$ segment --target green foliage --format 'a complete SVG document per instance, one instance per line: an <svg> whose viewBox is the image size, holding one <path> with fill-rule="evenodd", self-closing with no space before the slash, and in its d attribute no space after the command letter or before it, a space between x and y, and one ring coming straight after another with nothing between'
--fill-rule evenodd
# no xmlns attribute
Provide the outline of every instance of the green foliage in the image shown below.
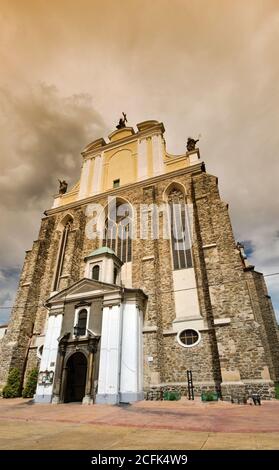
<svg viewBox="0 0 279 470"><path fill-rule="evenodd" d="M174 401L176 400L180 400L181 398L181 394L177 391L165 391L164 394L164 400Z"/></svg>
<svg viewBox="0 0 279 470"><path fill-rule="evenodd" d="M204 401L217 401L218 399L218 394L216 392L212 392L206 391L208 392L202 392L201 396L201 400Z"/></svg>
<svg viewBox="0 0 279 470"><path fill-rule="evenodd" d="M275 383L275 398L278 399L279 399L279 382Z"/></svg>
<svg viewBox="0 0 279 470"><path fill-rule="evenodd" d="M7 381L7 383L4 388L2 392L3 398L12 398L19 397L20 395L20 389L21 383L20 372L18 368L12 368L9 373Z"/></svg>
<svg viewBox="0 0 279 470"><path fill-rule="evenodd" d="M29 372L24 390L23 389L22 397L25 398L33 398L33 396L35 393L37 384L38 374L38 370L35 368Z"/></svg>

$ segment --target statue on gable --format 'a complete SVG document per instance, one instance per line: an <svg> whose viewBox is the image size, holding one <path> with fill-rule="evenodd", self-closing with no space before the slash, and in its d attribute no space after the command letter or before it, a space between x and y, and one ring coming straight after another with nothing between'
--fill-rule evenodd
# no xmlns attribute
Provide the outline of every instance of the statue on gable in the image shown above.
<svg viewBox="0 0 279 470"><path fill-rule="evenodd" d="M68 184L65 180L58 180L59 182L59 194L61 195L65 194L67 190Z"/></svg>
<svg viewBox="0 0 279 470"><path fill-rule="evenodd" d="M196 143L200 140L198 139L196 140L190 137L189 137L187 141L187 145L186 145L188 153L189 152L195 150Z"/></svg>
<svg viewBox="0 0 279 470"><path fill-rule="evenodd" d="M123 117L120 118L119 121L118 125L116 127L117 129L121 129L126 127L126 122L128 122L127 119L126 115L123 111L122 113Z"/></svg>

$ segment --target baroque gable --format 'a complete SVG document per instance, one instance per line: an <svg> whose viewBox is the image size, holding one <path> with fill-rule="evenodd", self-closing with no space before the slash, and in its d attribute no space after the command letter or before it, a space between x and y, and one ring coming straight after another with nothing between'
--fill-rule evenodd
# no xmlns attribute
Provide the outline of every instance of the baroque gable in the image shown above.
<svg viewBox="0 0 279 470"><path fill-rule="evenodd" d="M94 280L87 278L83 278L51 297L46 301L46 306L50 306L59 302L63 303L74 298L97 295L97 294L102 295L106 293L115 291L119 291L121 289L114 285Z"/></svg>

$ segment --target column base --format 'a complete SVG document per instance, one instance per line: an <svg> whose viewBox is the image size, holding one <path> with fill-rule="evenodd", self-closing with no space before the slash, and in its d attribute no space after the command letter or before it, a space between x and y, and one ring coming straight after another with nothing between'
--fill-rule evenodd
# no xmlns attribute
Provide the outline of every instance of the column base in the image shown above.
<svg viewBox="0 0 279 470"><path fill-rule="evenodd" d="M118 404L119 402L119 394L97 394L96 397L95 403L98 404Z"/></svg>
<svg viewBox="0 0 279 470"><path fill-rule="evenodd" d="M51 403L52 401L52 395L41 395L35 394L34 397L34 402L37 403Z"/></svg>
<svg viewBox="0 0 279 470"><path fill-rule="evenodd" d="M122 403L130 403L138 401L144 400L144 393L143 391L141 392L121 392L120 394L120 398L119 402Z"/></svg>
<svg viewBox="0 0 279 470"><path fill-rule="evenodd" d="M54 395L51 402L53 404L58 404L62 403L59 396L58 395Z"/></svg>
<svg viewBox="0 0 279 470"><path fill-rule="evenodd" d="M93 398L89 395L85 395L82 401L82 404L85 405L92 405L94 402Z"/></svg>

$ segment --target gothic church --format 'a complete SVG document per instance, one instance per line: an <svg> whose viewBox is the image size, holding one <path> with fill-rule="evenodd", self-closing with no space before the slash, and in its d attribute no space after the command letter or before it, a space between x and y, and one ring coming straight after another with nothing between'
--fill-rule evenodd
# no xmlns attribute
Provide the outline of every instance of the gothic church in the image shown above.
<svg viewBox="0 0 279 470"><path fill-rule="evenodd" d="M100 138L87 145L82 154L82 168L79 181L69 190L63 180L51 207L45 211L37 240L26 254L12 316L6 333L0 342L0 385L5 385L11 367L20 368L23 383L31 369L37 366L40 372L34 402L59 403L76 401L88 404L131 402L144 399L148 390L187 389L187 371L191 371L196 396L207 390L218 392L224 400L234 393L260 392L263 399L274 396L274 383L279 381L279 349L277 324L263 276L250 265L240 244L236 243L232 231L227 204L220 199L217 178L207 173L195 141L188 138L187 150L181 156L167 153L164 137L164 124L153 120L138 123L137 130L127 126L124 118L106 140Z"/></svg>

